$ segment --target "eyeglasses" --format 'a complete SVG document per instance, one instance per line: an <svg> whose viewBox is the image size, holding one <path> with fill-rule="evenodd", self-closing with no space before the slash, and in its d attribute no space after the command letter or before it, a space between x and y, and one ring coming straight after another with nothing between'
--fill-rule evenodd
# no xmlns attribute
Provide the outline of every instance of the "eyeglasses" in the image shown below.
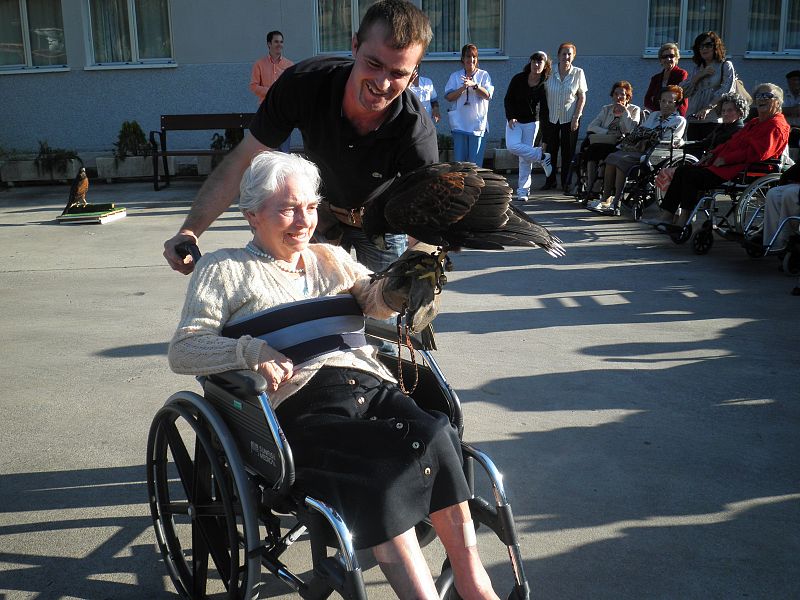
<svg viewBox="0 0 800 600"><path fill-rule="evenodd" d="M714 42L708 41L707 42L703 42L699 47L702 49L703 48L714 48Z"/></svg>
<svg viewBox="0 0 800 600"><path fill-rule="evenodd" d="M674 54L670 54L666 55L663 55L659 58L664 59L672 59L676 58L676 55Z"/></svg>
<svg viewBox="0 0 800 600"><path fill-rule="evenodd" d="M768 100L775 99L776 95L771 92L760 92L755 94L755 99L759 100L764 99Z"/></svg>

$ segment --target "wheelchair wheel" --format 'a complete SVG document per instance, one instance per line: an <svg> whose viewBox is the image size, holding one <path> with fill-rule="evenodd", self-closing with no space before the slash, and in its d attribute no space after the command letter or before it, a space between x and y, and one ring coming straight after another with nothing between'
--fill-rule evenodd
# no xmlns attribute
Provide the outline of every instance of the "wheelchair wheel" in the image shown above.
<svg viewBox="0 0 800 600"><path fill-rule="evenodd" d="M748 230L761 226L763 219L763 210L756 217L756 213L765 205L766 195L769 190L776 185L780 175L776 173L759 178L746 187L739 198L735 221L736 231L742 234L746 234Z"/></svg>
<svg viewBox="0 0 800 600"><path fill-rule="evenodd" d="M687 223L685 227L678 232L670 234L670 237L674 243L679 245L683 244L689 240L692 235L692 223Z"/></svg>
<svg viewBox="0 0 800 600"><path fill-rule="evenodd" d="M194 599L206 598L208 594L221 594L229 600L249 600L257 597L260 578L259 531L250 482L232 438L223 421L204 398L188 392L173 395L154 418L148 439L148 467L147 478L150 506L158 544L169 573L178 592L183 598Z"/></svg>
<svg viewBox="0 0 800 600"><path fill-rule="evenodd" d="M782 263L782 269L785 275L795 275L800 273L800 253L790 248L784 255Z"/></svg>
<svg viewBox="0 0 800 600"><path fill-rule="evenodd" d="M713 246L714 240L713 234L710 228L703 227L692 239L692 247L694 252L699 255L707 254Z"/></svg>

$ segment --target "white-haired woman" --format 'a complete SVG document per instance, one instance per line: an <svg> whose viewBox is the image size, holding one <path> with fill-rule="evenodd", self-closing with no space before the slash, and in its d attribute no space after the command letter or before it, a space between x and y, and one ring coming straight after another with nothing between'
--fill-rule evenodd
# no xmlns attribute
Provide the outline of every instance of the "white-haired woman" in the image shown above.
<svg viewBox="0 0 800 600"><path fill-rule="evenodd" d="M685 225L696 204L700 192L714 187L733 178L749 164L779 157L783 152L788 141L790 127L781 112L783 93L780 87L770 82L756 86L753 97L759 116L748 122L726 142L711 149L704 159L695 165L680 166L676 170L668 190L662 201L660 215L656 219L645 221L667 231L671 224L681 228ZM675 215L680 206L680 216Z"/></svg>
<svg viewBox="0 0 800 600"><path fill-rule="evenodd" d="M356 549L371 548L399 598L437 598L435 587L415 534L414 525L429 515L454 567L456 589L463 598L497 598L476 549L468 503L470 491L463 474L459 437L445 415L420 409L412 399L401 393L358 327L337 331L325 329L353 319L325 319L323 301L313 329L318 337L299 346L286 341L308 329L308 311L295 309L300 300L336 296L335 302L352 295L351 317L387 318L395 312L398 297L387 291L386 279L372 283L369 271L340 248L325 244L309 244L317 223L319 175L316 165L298 156L266 151L255 156L240 185L240 208L253 231L253 239L243 248L222 249L203 256L192 274L180 322L169 346L170 367L177 373L199 375L248 368L266 377L271 400L292 448L300 488L334 506L352 529ZM280 322L280 347L253 335L221 336L224 325L256 314ZM338 335L338 341L327 347L328 341Z"/></svg>

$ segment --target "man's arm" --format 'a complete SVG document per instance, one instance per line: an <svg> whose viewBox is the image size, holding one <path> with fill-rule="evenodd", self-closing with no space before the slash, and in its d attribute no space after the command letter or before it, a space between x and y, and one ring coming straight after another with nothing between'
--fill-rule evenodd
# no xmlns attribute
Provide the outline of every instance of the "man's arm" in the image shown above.
<svg viewBox="0 0 800 600"><path fill-rule="evenodd" d="M174 250L178 244L188 241L196 243L198 238L231 204L237 194L242 175L256 154L268 149L247 132L243 140L227 155L223 161L209 176L201 187L183 224L176 235L164 243L164 256L172 269L185 274L191 273L195 266L190 255L182 259Z"/></svg>

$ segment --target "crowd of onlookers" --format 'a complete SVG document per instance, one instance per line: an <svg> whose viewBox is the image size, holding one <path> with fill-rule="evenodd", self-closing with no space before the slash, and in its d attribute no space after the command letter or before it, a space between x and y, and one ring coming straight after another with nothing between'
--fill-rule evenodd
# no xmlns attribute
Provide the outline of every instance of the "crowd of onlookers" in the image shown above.
<svg viewBox="0 0 800 600"><path fill-rule="evenodd" d="M797 147L800 134L800 69L788 72L786 90L772 83L763 83L748 92L742 83L719 35L711 30L698 35L693 44L690 72L679 67L680 51L677 43L663 43L658 53L661 69L651 77L641 108L633 103L634 91L629 81L615 81L610 87L611 102L605 105L589 124L577 159L573 162L586 100L587 85L583 70L573 64L578 48L569 41L561 44L553 61L543 50L534 52L522 71L512 78L504 95L506 148L519 159L519 178L516 191L517 200L526 201L531 193L532 167L539 162L546 176L542 191L560 187L565 194L573 194L570 170L584 170L587 208L600 213L614 213L630 170L641 161L644 145L653 142L690 154L699 160L671 169L657 217L648 221L662 230L684 227L702 190L714 189L757 162L782 159L782 170L792 164L787 148ZM496 93L489 73L479 67L477 46L470 44L461 49L462 68L450 75L443 95L449 103L447 117L453 135L455 160L483 163L486 140L488 105ZM764 228L748 232L752 240L770 237L778 215L800 215L799 178L795 169L785 172L778 187L768 193ZM433 90L432 82L420 77L419 89Z"/></svg>

